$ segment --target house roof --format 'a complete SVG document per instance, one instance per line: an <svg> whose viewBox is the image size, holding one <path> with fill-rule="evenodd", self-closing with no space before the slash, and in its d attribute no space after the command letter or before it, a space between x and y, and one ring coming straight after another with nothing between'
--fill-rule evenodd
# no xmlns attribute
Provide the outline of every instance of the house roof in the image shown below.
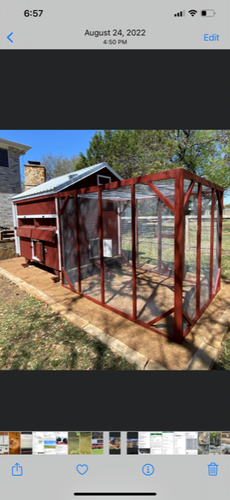
<svg viewBox="0 0 230 500"><path fill-rule="evenodd" d="M4 148L7 149L10 147L14 148L18 150L19 155L23 155L32 148L30 146L19 143L0 138L0 148Z"/></svg>
<svg viewBox="0 0 230 500"><path fill-rule="evenodd" d="M54 178L48 181L30 189L17 195L12 198L13 201L21 200L29 198L35 198L42 195L47 195L57 193L65 189L96 172L97 172L106 167L110 172L116 176L119 181L123 179L105 162L98 164L85 168L75 172L71 172L67 174Z"/></svg>

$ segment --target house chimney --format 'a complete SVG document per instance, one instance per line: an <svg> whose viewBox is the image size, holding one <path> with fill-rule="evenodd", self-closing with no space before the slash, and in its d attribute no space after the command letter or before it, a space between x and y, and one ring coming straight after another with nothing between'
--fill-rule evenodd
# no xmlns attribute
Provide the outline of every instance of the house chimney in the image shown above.
<svg viewBox="0 0 230 500"><path fill-rule="evenodd" d="M32 188L45 182L46 180L46 169L44 165L37 161L28 161L28 164L24 164L25 180L24 186L24 190L26 191Z"/></svg>

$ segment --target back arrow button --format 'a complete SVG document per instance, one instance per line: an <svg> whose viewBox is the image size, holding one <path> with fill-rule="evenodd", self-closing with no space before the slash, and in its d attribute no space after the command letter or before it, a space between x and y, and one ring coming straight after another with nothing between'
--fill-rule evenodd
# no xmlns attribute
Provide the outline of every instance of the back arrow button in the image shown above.
<svg viewBox="0 0 230 500"><path fill-rule="evenodd" d="M13 33L12 31L7 37L8 40L12 43L13 43L13 39L12 41L10 37L14 34Z"/></svg>

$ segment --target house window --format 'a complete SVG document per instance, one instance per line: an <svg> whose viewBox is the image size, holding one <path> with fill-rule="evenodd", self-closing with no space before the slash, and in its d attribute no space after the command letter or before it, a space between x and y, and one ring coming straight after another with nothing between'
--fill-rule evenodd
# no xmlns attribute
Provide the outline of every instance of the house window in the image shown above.
<svg viewBox="0 0 230 500"><path fill-rule="evenodd" d="M8 157L8 153L7 149L0 148L0 166L3 167L9 167Z"/></svg>
<svg viewBox="0 0 230 500"><path fill-rule="evenodd" d="M111 181L111 177L107 176L99 175L97 175L97 185L101 185L103 184L110 183Z"/></svg>

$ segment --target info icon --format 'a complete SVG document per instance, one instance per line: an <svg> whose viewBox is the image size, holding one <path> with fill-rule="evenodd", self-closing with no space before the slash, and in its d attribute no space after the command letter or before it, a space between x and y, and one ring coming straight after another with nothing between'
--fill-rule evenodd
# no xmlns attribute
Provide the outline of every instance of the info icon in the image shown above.
<svg viewBox="0 0 230 500"><path fill-rule="evenodd" d="M149 476L153 474L155 469L154 469L153 465L149 464L145 464L142 468L142 471L144 475Z"/></svg>

